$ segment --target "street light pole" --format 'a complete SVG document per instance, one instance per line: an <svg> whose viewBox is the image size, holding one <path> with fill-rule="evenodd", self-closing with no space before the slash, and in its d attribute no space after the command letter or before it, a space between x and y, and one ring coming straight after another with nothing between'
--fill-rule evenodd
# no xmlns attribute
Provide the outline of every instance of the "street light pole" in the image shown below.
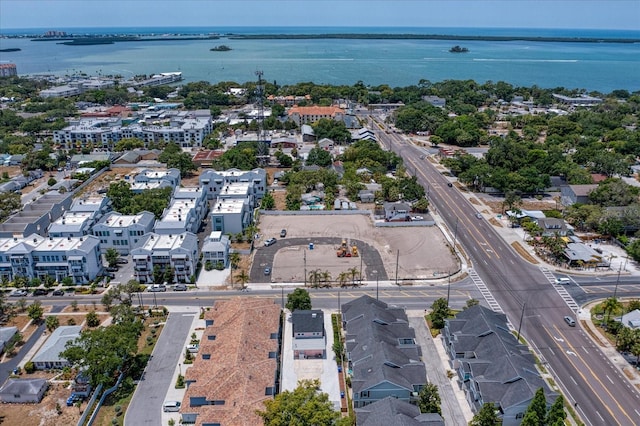
<svg viewBox="0 0 640 426"><path fill-rule="evenodd" d="M379 294L378 277L378 271L376 270L371 271L376 275L376 300L379 300Z"/></svg>
<svg viewBox="0 0 640 426"><path fill-rule="evenodd" d="M522 309L519 326L517 331L517 335L518 341L520 338L520 334L523 321L526 304L527 303L524 303Z"/></svg>
<svg viewBox="0 0 640 426"><path fill-rule="evenodd" d="M450 295L450 285L451 273L449 270L448 278L447 295L447 307L449 307Z"/></svg>

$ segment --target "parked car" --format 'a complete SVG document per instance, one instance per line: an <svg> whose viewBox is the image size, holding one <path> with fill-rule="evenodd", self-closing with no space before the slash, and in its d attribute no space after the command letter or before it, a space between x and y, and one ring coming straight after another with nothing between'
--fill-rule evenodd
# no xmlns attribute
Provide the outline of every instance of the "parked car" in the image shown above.
<svg viewBox="0 0 640 426"><path fill-rule="evenodd" d="M423 221L425 217L421 216L415 215L417 216L412 216L411 219L413 221Z"/></svg>
<svg viewBox="0 0 640 426"><path fill-rule="evenodd" d="M447 185L448 187L452 187L454 185L450 182L448 182Z"/></svg>
<svg viewBox="0 0 640 426"><path fill-rule="evenodd" d="M163 405L163 411L166 412L177 412L180 410L181 402L175 401L165 401Z"/></svg>
<svg viewBox="0 0 640 426"><path fill-rule="evenodd" d="M197 353L199 350L199 344L190 344L186 346L187 351L191 353Z"/></svg>
<svg viewBox="0 0 640 426"><path fill-rule="evenodd" d="M270 238L265 241L264 246L267 247L272 245L276 243L276 238Z"/></svg>
<svg viewBox="0 0 640 426"><path fill-rule="evenodd" d="M124 258L118 258L116 262L118 264L126 264L128 263L128 259Z"/></svg>
<svg viewBox="0 0 640 426"><path fill-rule="evenodd" d="M574 327L576 326L576 322L575 321L572 317L568 316L566 316L565 315L564 320L569 326Z"/></svg>
<svg viewBox="0 0 640 426"><path fill-rule="evenodd" d="M25 290L21 289L17 289L10 293L10 297L23 297L28 295L28 292Z"/></svg>
<svg viewBox="0 0 640 426"><path fill-rule="evenodd" d="M115 278L115 274L114 274L110 272L106 272L102 275L107 278L113 279Z"/></svg>
<svg viewBox="0 0 640 426"><path fill-rule="evenodd" d="M80 401L84 399L82 396L75 393L72 393L68 399L66 401L66 405L69 406L73 406L76 401Z"/></svg>
<svg viewBox="0 0 640 426"><path fill-rule="evenodd" d="M264 269L264 275L268 276L268 274L269 276L271 272L271 268L268 267Z"/></svg>
<svg viewBox="0 0 640 426"><path fill-rule="evenodd" d="M186 284L177 284L173 286L173 291L187 291L188 288Z"/></svg>
<svg viewBox="0 0 640 426"><path fill-rule="evenodd" d="M286 237L287 233L286 229L282 229L280 233L280 237L282 238Z"/></svg>
<svg viewBox="0 0 640 426"><path fill-rule="evenodd" d="M162 284L154 284L147 288L148 293L149 292L165 292L166 290L166 285Z"/></svg>
<svg viewBox="0 0 640 426"><path fill-rule="evenodd" d="M47 295L47 293L48 293L46 289L42 289L38 288L33 291L33 296Z"/></svg>
<svg viewBox="0 0 640 426"><path fill-rule="evenodd" d="M481 213L476 213L476 218L480 219L484 218L483 217Z"/></svg>
<svg viewBox="0 0 640 426"><path fill-rule="evenodd" d="M63 291L65 290L59 289L52 291L52 296L64 296L65 292Z"/></svg>
<svg viewBox="0 0 640 426"><path fill-rule="evenodd" d="M120 269L116 266L111 266L106 268L106 271L111 272L116 272Z"/></svg>

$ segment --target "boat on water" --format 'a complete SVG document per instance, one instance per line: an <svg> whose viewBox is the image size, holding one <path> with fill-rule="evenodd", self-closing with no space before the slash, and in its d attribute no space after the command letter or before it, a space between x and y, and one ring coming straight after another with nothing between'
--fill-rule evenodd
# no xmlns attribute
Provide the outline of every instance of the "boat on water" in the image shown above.
<svg viewBox="0 0 640 426"><path fill-rule="evenodd" d="M449 52L454 53L465 53L469 52L469 49L465 47L462 47L458 45L456 45L449 49Z"/></svg>

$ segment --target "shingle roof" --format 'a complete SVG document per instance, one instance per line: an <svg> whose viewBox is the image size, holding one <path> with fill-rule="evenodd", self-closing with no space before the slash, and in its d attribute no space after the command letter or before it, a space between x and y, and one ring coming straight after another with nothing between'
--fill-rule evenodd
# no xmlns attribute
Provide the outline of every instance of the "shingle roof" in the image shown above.
<svg viewBox="0 0 640 426"><path fill-rule="evenodd" d="M71 341L80 336L81 326L61 326L53 331L41 348L32 359L33 362L54 362L67 361L60 357L60 353L66 349L65 345L69 341Z"/></svg>
<svg viewBox="0 0 640 426"><path fill-rule="evenodd" d="M324 329L324 318L323 311L319 310L297 310L292 313L293 334L304 332L306 333L315 332L322 332Z"/></svg>
<svg viewBox="0 0 640 426"><path fill-rule="evenodd" d="M387 397L361 408L356 408L356 422L357 426L423 426L427 424L436 424L428 417L421 415L420 411L418 407L407 402L391 397ZM441 416L435 415L442 420Z"/></svg>
<svg viewBox="0 0 640 426"><path fill-rule="evenodd" d="M47 380L43 379L17 379L9 378L5 383L0 389L0 394L12 394L25 396L26 395L37 395L41 390L43 386L48 386Z"/></svg>

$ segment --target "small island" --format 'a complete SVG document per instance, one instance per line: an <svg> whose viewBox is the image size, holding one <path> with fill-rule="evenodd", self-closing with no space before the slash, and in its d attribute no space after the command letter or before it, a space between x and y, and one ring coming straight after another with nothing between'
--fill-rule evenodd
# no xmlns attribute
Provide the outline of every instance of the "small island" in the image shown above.
<svg viewBox="0 0 640 426"><path fill-rule="evenodd" d="M457 45L449 49L449 52L454 53L465 53L469 52L468 48L459 46L460 45Z"/></svg>
<svg viewBox="0 0 640 426"><path fill-rule="evenodd" d="M228 51L232 50L229 46L223 45L218 45L220 46L216 46L210 49L210 51Z"/></svg>
<svg viewBox="0 0 640 426"><path fill-rule="evenodd" d="M21 49L19 48L7 48L5 49L0 49L0 52L4 53L5 52L14 52L21 51Z"/></svg>

